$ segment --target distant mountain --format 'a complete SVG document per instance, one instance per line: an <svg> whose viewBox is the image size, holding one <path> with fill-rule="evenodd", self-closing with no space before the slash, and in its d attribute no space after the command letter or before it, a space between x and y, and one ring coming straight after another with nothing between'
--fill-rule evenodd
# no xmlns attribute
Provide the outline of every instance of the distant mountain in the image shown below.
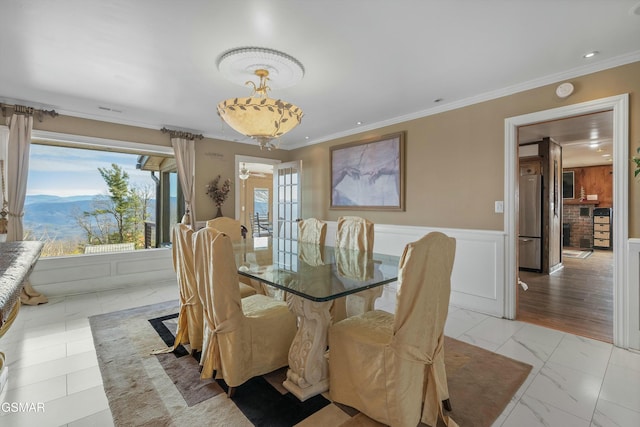
<svg viewBox="0 0 640 427"><path fill-rule="evenodd" d="M93 202L97 196L93 195L63 197L46 195L30 195L25 197L25 206L24 225L25 231L31 231L38 240L43 236L53 239L70 240L78 238L83 239L85 235L78 225L75 219L77 215L94 210ZM155 217L155 200L151 200L150 208L151 222Z"/></svg>
<svg viewBox="0 0 640 427"><path fill-rule="evenodd" d="M90 201L94 199L97 195L86 195L70 196L66 197L51 195L27 195L25 199L25 206L30 205L36 203L64 203L80 201Z"/></svg>

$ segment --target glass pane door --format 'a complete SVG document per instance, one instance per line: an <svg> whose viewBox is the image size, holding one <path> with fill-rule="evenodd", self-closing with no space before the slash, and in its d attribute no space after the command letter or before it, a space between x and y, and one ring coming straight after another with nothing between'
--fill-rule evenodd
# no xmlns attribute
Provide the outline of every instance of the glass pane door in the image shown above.
<svg viewBox="0 0 640 427"><path fill-rule="evenodd" d="M297 252L297 237L298 229L297 220L300 216L301 184L301 161L295 161L274 165L274 177L273 220L273 242L274 256L280 263L293 268L297 265L297 257L292 259Z"/></svg>

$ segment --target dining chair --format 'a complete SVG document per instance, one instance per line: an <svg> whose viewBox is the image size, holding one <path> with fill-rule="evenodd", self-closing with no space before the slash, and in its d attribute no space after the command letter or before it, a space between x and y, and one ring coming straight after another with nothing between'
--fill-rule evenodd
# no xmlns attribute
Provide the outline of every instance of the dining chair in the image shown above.
<svg viewBox="0 0 640 427"><path fill-rule="evenodd" d="M196 280L203 285L205 293L205 311L204 345L201 361L202 368L201 378L206 379L214 376L218 379L223 379L229 388L227 393L231 398L235 389L253 377L265 374L288 365L288 352L296 332L296 318L289 310L286 303L258 293L245 298L240 297L239 287L233 285L238 282L238 274L230 237L212 228L205 227L194 234L195 250L199 255L196 259L195 266Z"/></svg>
<svg viewBox="0 0 640 427"><path fill-rule="evenodd" d="M297 221L298 227L298 242L315 243L321 246L324 246L326 237L327 227L327 223L316 218L310 218L306 219L300 219Z"/></svg>
<svg viewBox="0 0 640 427"><path fill-rule="evenodd" d="M444 357L444 327L447 316L450 296L450 280L455 254L456 240L438 232L432 232L417 241L407 244L399 263L396 315L379 310L369 311L334 324L329 329L329 348L330 396L332 400L355 408L371 418L388 425L415 427L420 421L434 427L440 416L449 426L456 425L443 411L443 404L450 408Z"/></svg>
<svg viewBox="0 0 640 427"><path fill-rule="evenodd" d="M211 219L206 222L206 227L210 227L215 229L228 235L233 242L240 242L243 240L242 227L240 221L227 217L219 217L217 218ZM242 298L257 293L265 293L264 287L248 278L240 275L239 284Z"/></svg>
<svg viewBox="0 0 640 427"><path fill-rule="evenodd" d="M211 219L206 222L206 226L214 228L226 234L230 237L232 241L240 241L242 238L242 226L239 220L227 217L219 217L217 218Z"/></svg>
<svg viewBox="0 0 640 427"><path fill-rule="evenodd" d="M172 227L172 258L179 288L179 300L180 304L177 329L173 346L166 349L156 350L153 354L165 353L173 351L180 345L189 343L192 351L202 351L203 339L203 308L198 291L194 268L193 231L188 224L178 223Z"/></svg>
<svg viewBox="0 0 640 427"><path fill-rule="evenodd" d="M338 218L335 242L335 246L351 249L373 251L374 239L374 223L362 217L352 216L342 216Z"/></svg>
<svg viewBox="0 0 640 427"><path fill-rule="evenodd" d="M374 223L364 218L356 216L342 216L338 218L335 242L335 247L372 253L374 244ZM344 297L336 300L332 313L335 321L339 321L347 317L359 314L373 309L375 300L381 296L383 291L383 287L377 287Z"/></svg>

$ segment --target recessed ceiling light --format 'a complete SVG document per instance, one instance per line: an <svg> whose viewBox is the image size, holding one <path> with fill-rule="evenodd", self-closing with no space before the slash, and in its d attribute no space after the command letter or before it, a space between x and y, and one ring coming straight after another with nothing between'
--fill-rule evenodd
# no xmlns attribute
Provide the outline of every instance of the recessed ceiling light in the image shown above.
<svg viewBox="0 0 640 427"><path fill-rule="evenodd" d="M309 136L305 136L306 141L307 140L311 138Z"/></svg>
<svg viewBox="0 0 640 427"><path fill-rule="evenodd" d="M356 125L362 125L362 123L363 122L360 121L356 122Z"/></svg>
<svg viewBox="0 0 640 427"><path fill-rule="evenodd" d="M592 51L587 53L586 53L582 56L585 58L591 58L598 54L598 51Z"/></svg>

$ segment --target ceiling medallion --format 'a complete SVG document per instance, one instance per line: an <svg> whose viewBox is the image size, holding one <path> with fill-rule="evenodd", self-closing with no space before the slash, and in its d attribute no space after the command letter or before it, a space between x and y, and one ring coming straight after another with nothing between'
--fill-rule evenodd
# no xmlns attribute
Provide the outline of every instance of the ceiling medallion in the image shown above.
<svg viewBox="0 0 640 427"><path fill-rule="evenodd" d="M304 74L304 68L295 58L278 51L262 48L241 48L229 51L223 54L218 62L218 68L230 81L252 86L253 91L250 97L240 98L231 98L219 103L217 107L218 115L233 129L258 141L260 147L270 150L278 147L273 141L288 132L300 123L304 112L297 106L282 100L269 98L268 93L272 87L283 88L292 86L301 80ZM248 79L255 76L259 78L258 84Z"/></svg>

